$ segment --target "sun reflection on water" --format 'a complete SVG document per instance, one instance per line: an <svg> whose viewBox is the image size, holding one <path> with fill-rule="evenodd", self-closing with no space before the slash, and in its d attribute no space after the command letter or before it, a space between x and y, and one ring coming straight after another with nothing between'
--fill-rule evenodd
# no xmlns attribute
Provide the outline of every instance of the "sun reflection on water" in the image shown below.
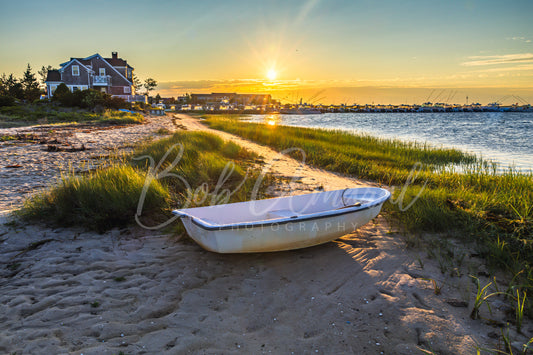
<svg viewBox="0 0 533 355"><path fill-rule="evenodd" d="M272 114L270 115L266 115L264 119L265 123L270 126L275 126L281 122L281 119L279 114Z"/></svg>

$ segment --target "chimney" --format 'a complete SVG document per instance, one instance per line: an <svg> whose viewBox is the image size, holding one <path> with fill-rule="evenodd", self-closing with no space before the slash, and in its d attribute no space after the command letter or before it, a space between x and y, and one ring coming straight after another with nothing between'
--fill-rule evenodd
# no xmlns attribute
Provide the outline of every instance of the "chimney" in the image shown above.
<svg viewBox="0 0 533 355"><path fill-rule="evenodd" d="M118 59L118 52L112 52L112 59Z"/></svg>

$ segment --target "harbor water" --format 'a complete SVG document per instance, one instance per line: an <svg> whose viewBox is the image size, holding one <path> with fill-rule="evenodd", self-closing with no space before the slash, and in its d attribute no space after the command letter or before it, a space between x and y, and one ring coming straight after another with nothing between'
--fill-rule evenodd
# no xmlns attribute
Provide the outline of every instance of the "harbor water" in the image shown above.
<svg viewBox="0 0 533 355"><path fill-rule="evenodd" d="M330 113L315 115L251 115L248 120L254 122L315 128L339 129L361 134L366 134L378 137L425 143L435 147L455 148L478 156L484 159L498 163L499 169L504 170L510 167L523 172L533 171L533 112L451 112L449 113Z"/></svg>

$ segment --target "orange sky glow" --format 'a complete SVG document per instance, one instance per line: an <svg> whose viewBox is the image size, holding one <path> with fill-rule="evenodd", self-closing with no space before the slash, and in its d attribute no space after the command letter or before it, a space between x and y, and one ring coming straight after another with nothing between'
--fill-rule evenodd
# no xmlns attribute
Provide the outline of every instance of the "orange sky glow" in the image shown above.
<svg viewBox="0 0 533 355"><path fill-rule="evenodd" d="M51 0L47 3L30 0L26 2L3 2L0 14L0 72L20 76L29 62L36 72L43 65L57 66L71 57L84 57L97 53L107 57L115 50L135 68L135 74L142 80L151 77L159 82L156 92L165 97L208 92L270 93L275 98L286 102L307 101L311 103L421 103L425 100L454 103L477 102L488 103L504 98L503 104L526 101L533 104L533 27L530 15L533 11L533 2L529 0L452 0L444 2L417 0L406 2L387 0L378 3L360 0L315 0L258 2L239 0L219 2L161 2L126 1L102 2L98 16L79 17L80 10L87 4L77 1ZM56 24L56 18L62 18L61 26ZM24 27L17 21L26 18ZM74 27L77 31L64 31Z"/></svg>

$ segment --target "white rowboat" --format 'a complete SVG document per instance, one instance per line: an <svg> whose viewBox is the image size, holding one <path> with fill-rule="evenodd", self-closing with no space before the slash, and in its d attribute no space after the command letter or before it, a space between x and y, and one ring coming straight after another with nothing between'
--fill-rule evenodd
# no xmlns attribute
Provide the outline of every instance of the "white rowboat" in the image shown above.
<svg viewBox="0 0 533 355"><path fill-rule="evenodd" d="M351 232L365 224L378 215L384 202L390 198L390 192L381 188L366 187L368 188L355 188L293 196L202 207L174 210L174 214L179 215L190 237L207 250L220 253L242 253L279 251L295 249L321 244L335 239Z"/></svg>

